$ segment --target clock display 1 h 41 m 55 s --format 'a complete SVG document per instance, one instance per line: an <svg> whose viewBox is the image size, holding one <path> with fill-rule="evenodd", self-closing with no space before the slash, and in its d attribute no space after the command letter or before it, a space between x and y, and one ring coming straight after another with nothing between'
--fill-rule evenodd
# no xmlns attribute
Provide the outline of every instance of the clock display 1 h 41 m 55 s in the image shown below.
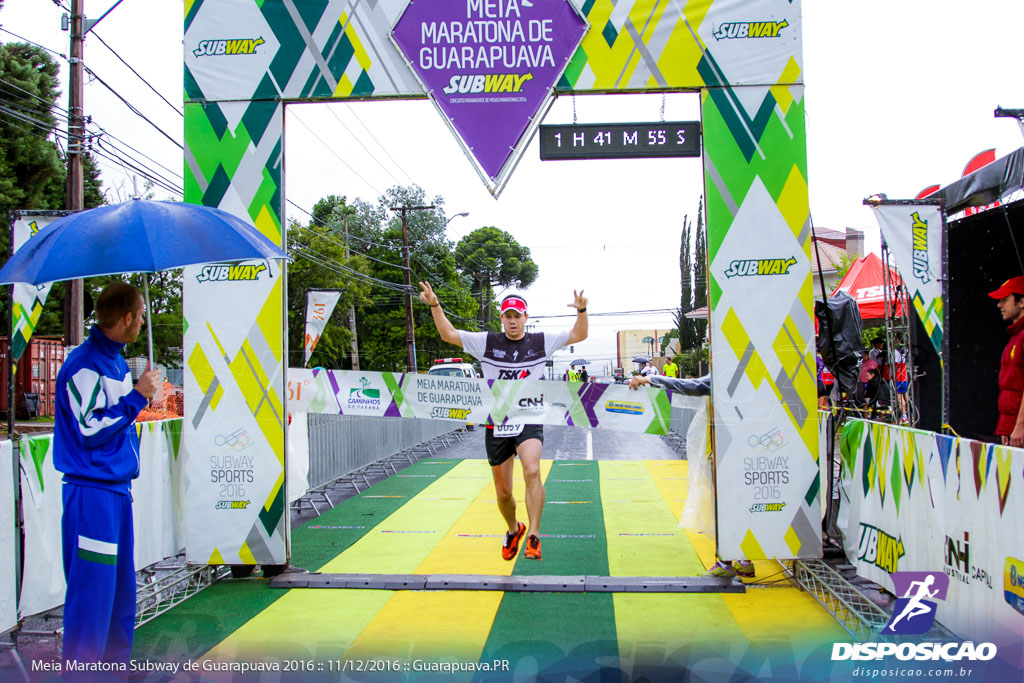
<svg viewBox="0 0 1024 683"><path fill-rule="evenodd" d="M695 157L701 155L700 134L700 123L695 121L681 122L540 125L540 158L544 160L581 159L648 158L655 157Z"/></svg>

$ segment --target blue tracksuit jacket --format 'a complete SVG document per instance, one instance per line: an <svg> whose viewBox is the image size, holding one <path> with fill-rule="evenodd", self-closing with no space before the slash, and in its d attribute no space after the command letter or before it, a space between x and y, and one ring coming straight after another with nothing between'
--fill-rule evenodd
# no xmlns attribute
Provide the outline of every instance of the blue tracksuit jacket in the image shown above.
<svg viewBox="0 0 1024 683"><path fill-rule="evenodd" d="M130 481L139 475L138 438L132 421L147 404L147 399L134 389L129 370L120 352L125 345L110 339L94 325L87 340L70 354L58 374L56 397L56 414L53 451L55 469L64 473L64 481L126 493L130 491Z"/></svg>

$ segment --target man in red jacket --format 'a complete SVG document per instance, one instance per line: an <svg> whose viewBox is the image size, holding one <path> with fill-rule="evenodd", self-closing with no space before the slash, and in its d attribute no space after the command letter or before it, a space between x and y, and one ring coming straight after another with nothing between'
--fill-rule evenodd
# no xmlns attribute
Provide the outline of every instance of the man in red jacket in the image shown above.
<svg viewBox="0 0 1024 683"><path fill-rule="evenodd" d="M1008 328L1010 339L1003 351L999 373L998 420L995 433L1000 439L1002 444L1017 447L1024 447L1024 408L1021 403L1024 392L1024 276L1018 276L1009 279L998 289L988 295L998 301L998 306L1004 320L1010 323Z"/></svg>

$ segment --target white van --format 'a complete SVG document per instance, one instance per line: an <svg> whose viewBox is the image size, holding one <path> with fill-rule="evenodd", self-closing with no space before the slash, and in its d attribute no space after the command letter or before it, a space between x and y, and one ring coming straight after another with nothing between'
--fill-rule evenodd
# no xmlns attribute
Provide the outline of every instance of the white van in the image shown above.
<svg viewBox="0 0 1024 683"><path fill-rule="evenodd" d="M430 367L426 374L453 377L459 377L476 378L477 374L472 364L464 362L462 358L443 358L435 360L433 366Z"/></svg>
<svg viewBox="0 0 1024 683"><path fill-rule="evenodd" d="M443 358L435 360L433 365L429 369L427 373L430 376L439 376L454 377L475 378L478 376L473 366L469 363L463 362L463 358ZM466 427L467 431L473 431L475 427L473 423L467 422Z"/></svg>

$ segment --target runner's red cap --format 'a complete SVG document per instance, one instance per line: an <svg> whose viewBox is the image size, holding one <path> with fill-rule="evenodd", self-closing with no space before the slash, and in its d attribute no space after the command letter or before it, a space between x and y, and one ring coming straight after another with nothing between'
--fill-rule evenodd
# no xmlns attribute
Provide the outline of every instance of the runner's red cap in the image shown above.
<svg viewBox="0 0 1024 683"><path fill-rule="evenodd" d="M527 305L525 300L517 296L512 295L503 299L500 305L500 313L503 314L508 310L513 310L523 315L527 315Z"/></svg>
<svg viewBox="0 0 1024 683"><path fill-rule="evenodd" d="M1024 276L1018 276L1009 279L998 289L989 293L990 298L1001 299L1012 294L1024 295Z"/></svg>

